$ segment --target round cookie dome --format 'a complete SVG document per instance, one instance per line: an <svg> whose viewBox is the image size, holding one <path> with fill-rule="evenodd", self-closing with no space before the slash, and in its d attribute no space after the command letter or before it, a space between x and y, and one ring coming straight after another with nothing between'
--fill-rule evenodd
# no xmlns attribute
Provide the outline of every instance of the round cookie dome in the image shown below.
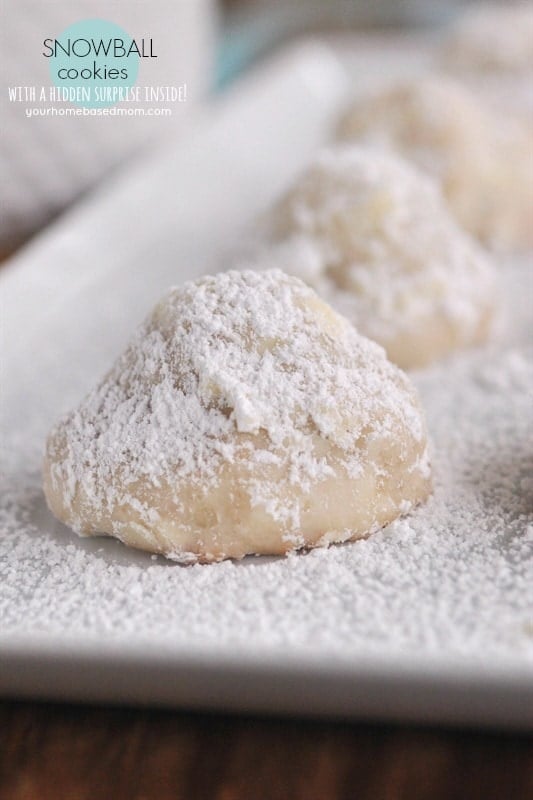
<svg viewBox="0 0 533 800"><path fill-rule="evenodd" d="M529 73L530 77L533 69L533 4L527 2L510 4L480 3L464 12L457 21L443 43L442 54L443 61L454 70L466 70L516 74Z"/></svg>
<svg viewBox="0 0 533 800"><path fill-rule="evenodd" d="M183 562L210 561L256 553L276 554L361 537L381 527L428 497L431 485L424 420L416 393L407 377L387 360L382 349L362 336L298 279L273 270L262 273L249 271L224 273L173 289L159 303L106 376L79 406L57 424L48 437L44 467L44 490L50 508L59 519L84 535L109 534L132 546L159 553Z"/></svg>
<svg viewBox="0 0 533 800"><path fill-rule="evenodd" d="M379 150L342 146L323 151L263 220L262 238L268 243L258 255L259 264L276 265L300 277L353 323L360 332L381 344L392 361L405 368L420 367L459 348L484 341L489 333L495 304L494 271L484 252L453 222L434 183L397 157Z"/></svg>
<svg viewBox="0 0 533 800"><path fill-rule="evenodd" d="M355 101L341 117L337 130L338 140L381 147L404 157L437 180L455 217L466 230L486 244L501 250L521 249L530 245L533 239L531 214L533 205L533 160L531 156L533 142L529 129L507 115L503 118L479 102L473 93L451 80L437 77L429 77L399 84Z"/></svg>

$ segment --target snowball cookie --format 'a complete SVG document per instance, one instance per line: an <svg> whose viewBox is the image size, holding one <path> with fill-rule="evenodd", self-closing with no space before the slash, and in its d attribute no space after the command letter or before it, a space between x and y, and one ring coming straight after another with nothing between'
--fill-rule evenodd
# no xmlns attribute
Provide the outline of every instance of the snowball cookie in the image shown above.
<svg viewBox="0 0 533 800"><path fill-rule="evenodd" d="M250 554L279 554L303 547L312 547L364 537L427 498L431 488L424 419L415 390L405 375L387 360L382 349L359 334L299 280L275 270L263 273L249 271L220 274L169 291L134 337L127 349L93 392L52 430L46 445L43 486L52 513L81 534L110 534L130 545L184 562L213 561Z"/></svg>
<svg viewBox="0 0 533 800"><path fill-rule="evenodd" d="M500 114L509 112L522 117L527 124L531 125L533 110L533 4L529 2L503 5L480 4L461 15L444 40L437 53L437 66L461 78L474 92L496 108Z"/></svg>
<svg viewBox="0 0 533 800"><path fill-rule="evenodd" d="M341 118L337 133L340 140L376 145L400 154L437 179L456 218L470 232L484 243L500 250L522 249L533 242L533 160L532 156L533 136L527 127L507 117L502 118L478 102L475 96L451 80L434 76L398 84L355 102Z"/></svg>
<svg viewBox="0 0 533 800"><path fill-rule="evenodd" d="M460 229L450 216L434 183L402 160L383 151L352 147L336 147L323 152L279 202L262 222L261 237L272 245L258 252L258 264L266 266L276 265L300 277L316 289L321 296L351 320L360 332L384 346L390 359L404 368L420 367L461 347L484 341L490 330L495 302L494 270L486 255L475 242Z"/></svg>
<svg viewBox="0 0 533 800"><path fill-rule="evenodd" d="M442 60L454 69L512 73L530 72L533 66L533 4L524 2L512 4L480 4L461 15L458 21L443 44Z"/></svg>

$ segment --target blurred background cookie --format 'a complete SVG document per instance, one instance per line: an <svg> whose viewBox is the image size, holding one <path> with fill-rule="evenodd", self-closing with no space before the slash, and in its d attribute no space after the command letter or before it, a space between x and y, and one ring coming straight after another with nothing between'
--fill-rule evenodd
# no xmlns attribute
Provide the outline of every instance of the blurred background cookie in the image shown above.
<svg viewBox="0 0 533 800"><path fill-rule="evenodd" d="M338 310L347 316L360 332L383 345L390 359L405 368L423 366L459 348L484 341L488 337L496 304L494 270L489 258L452 219L436 185L400 158L380 150L351 146L339 146L322 152L260 223L264 249L258 254L259 263L273 264L304 279Z"/></svg>
<svg viewBox="0 0 533 800"><path fill-rule="evenodd" d="M533 242L533 129L519 121L497 113L479 101L475 95L457 81L437 76L428 76L394 84L368 96L356 99L344 113L338 124L337 135L340 140L371 144L402 155L437 180L452 211L460 224L485 244L503 250L523 249Z"/></svg>

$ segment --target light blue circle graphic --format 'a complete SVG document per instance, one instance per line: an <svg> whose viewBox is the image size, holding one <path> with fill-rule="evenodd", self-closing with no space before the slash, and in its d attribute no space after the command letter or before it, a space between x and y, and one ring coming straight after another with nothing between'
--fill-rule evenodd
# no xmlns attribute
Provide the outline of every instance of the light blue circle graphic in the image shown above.
<svg viewBox="0 0 533 800"><path fill-rule="evenodd" d="M87 19L72 24L52 40L46 40L50 52L49 65L52 82L58 87L76 91L64 92L75 105L89 108L107 107L116 105L123 97L124 92L135 84L138 74L140 58L132 37L117 24L103 19Z"/></svg>

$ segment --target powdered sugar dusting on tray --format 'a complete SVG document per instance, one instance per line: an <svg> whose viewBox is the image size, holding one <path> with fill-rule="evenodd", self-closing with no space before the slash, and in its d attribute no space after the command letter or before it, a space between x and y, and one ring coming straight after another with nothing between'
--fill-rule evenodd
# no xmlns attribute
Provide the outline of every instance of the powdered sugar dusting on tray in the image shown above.
<svg viewBox="0 0 533 800"><path fill-rule="evenodd" d="M364 541L279 559L249 559L206 566L183 567L127 548L109 539L80 540L53 519L45 507L40 487L40 457L47 421L40 419L39 389L36 385L27 424L12 428L5 437L7 469L1 492L2 518L0 541L0 615L3 637L44 633L94 640L119 639L184 651L197 644L225 651L283 648L284 652L310 651L357 656L376 652L388 657L398 651L445 656L457 654L487 661L501 654L520 662L533 661L533 551L531 405L533 355L522 342L524 334L514 328L500 345L463 354L414 376L428 415L436 493L427 505ZM508 283L516 287L509 303L516 311L530 264L507 272Z"/></svg>

